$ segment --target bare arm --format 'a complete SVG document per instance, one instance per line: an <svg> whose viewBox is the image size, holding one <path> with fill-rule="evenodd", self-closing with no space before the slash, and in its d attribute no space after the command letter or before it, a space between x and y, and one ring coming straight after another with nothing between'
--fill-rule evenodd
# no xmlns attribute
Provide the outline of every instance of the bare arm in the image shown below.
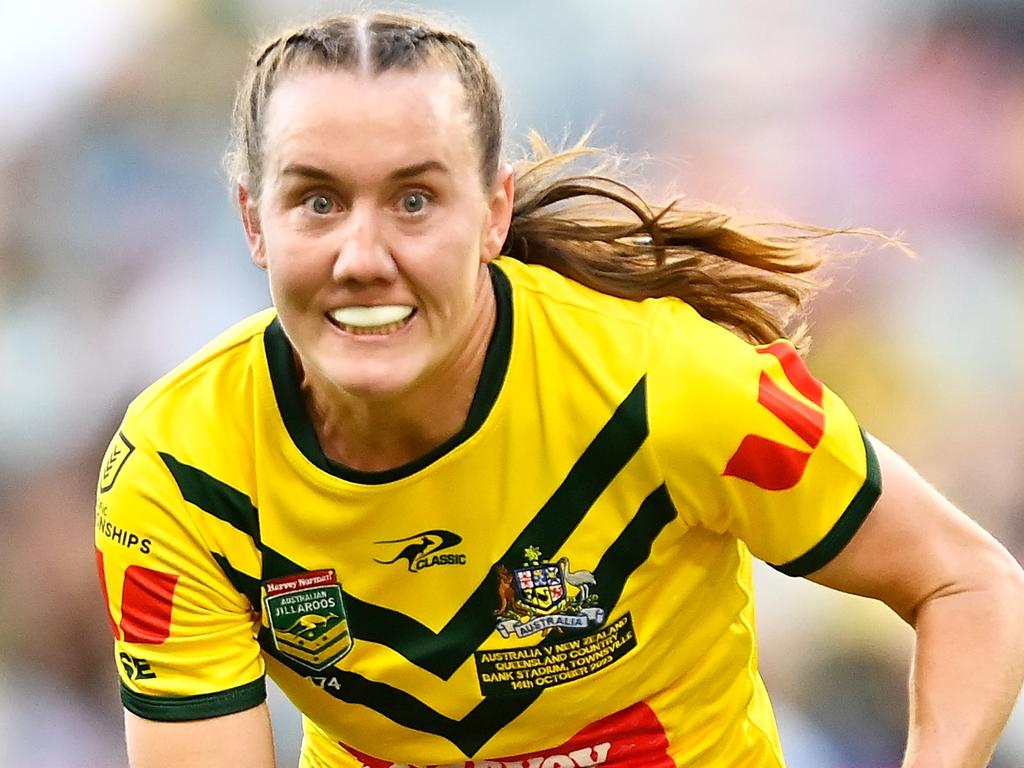
<svg viewBox="0 0 1024 768"><path fill-rule="evenodd" d="M987 764L1022 686L1024 665L1024 570L999 543L929 486L905 461L875 440L883 482L882 497L847 547L833 561L808 577L822 585L882 600L916 629L915 657L911 685L911 719L904 768L983 768Z"/></svg>
<svg viewBox="0 0 1024 768"><path fill-rule="evenodd" d="M159 722L144 719L125 711L125 729L130 765L134 768L258 768L274 768L275 762L271 726L267 704L263 704L238 713L203 720L183 722Z"/></svg>

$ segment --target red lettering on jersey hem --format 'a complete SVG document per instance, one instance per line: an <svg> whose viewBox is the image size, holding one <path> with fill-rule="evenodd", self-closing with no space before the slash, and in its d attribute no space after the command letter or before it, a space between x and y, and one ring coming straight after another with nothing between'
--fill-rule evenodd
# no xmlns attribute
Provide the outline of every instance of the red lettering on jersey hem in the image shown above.
<svg viewBox="0 0 1024 768"><path fill-rule="evenodd" d="M675 763L668 755L668 740L663 725L647 704L641 702L587 726L562 745L532 753L507 757L472 760L441 765L422 765L422 768L592 768L605 765L621 768L675 768ZM363 768L412 768L421 764L399 763L367 755L338 741L343 748L363 762Z"/></svg>

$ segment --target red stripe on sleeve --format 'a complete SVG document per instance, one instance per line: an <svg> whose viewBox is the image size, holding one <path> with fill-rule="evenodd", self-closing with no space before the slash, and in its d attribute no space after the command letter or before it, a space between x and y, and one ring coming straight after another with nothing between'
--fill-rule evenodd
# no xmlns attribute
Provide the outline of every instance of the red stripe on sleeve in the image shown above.
<svg viewBox="0 0 1024 768"><path fill-rule="evenodd" d="M674 768L676 764L668 755L669 742L663 724L645 702L640 702L626 709L609 716L586 727L562 745L527 754L483 760L425 766L422 768L460 768L473 766L503 768L569 768L611 765L621 768ZM365 768L409 768L408 764L370 756L342 742L337 742L347 751L360 760Z"/></svg>
<svg viewBox="0 0 1024 768"><path fill-rule="evenodd" d="M759 384L759 393L758 402L771 412L813 449L819 444L824 432L825 414L805 404L782 389L772 380L768 374L762 371Z"/></svg>
<svg viewBox="0 0 1024 768"><path fill-rule="evenodd" d="M154 570L133 564L126 569L122 597L122 614L120 626L126 642L153 644L163 643L170 635L174 592L179 576Z"/></svg>
<svg viewBox="0 0 1024 768"><path fill-rule="evenodd" d="M115 639L120 639L120 634L117 625L114 620L111 611L103 555L102 551L96 548L96 558L98 574L106 612L111 629Z"/></svg>
<svg viewBox="0 0 1024 768"><path fill-rule="evenodd" d="M779 341L765 347L758 347L756 351L762 354L770 354L776 357L779 361L787 378L796 390L818 406L822 406L823 398L823 385L811 373L793 346L785 341Z"/></svg>

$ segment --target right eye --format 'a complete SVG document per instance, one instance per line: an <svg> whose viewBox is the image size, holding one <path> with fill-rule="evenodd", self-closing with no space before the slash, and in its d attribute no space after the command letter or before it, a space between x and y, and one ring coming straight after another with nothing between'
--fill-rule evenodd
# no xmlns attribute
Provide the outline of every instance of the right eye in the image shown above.
<svg viewBox="0 0 1024 768"><path fill-rule="evenodd" d="M321 194L317 194L311 196L305 200L305 207L314 213L321 215L325 215L331 213L334 209L334 202L328 197Z"/></svg>

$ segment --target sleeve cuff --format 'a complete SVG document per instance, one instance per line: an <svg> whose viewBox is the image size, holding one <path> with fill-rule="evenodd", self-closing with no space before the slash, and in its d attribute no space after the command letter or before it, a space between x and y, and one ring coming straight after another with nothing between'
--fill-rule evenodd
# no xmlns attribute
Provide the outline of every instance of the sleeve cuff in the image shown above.
<svg viewBox="0 0 1024 768"><path fill-rule="evenodd" d="M220 692L189 696L173 697L153 696L139 693L131 690L121 683L121 702L127 710L142 718L156 721L177 722L199 720L231 714L249 709L262 703L266 698L265 678L261 677L252 682Z"/></svg>
<svg viewBox="0 0 1024 768"><path fill-rule="evenodd" d="M866 434L861 430L866 456L866 477L864 483L832 528L819 543L802 555L787 563L770 566L788 576L805 576L821 568L833 559L849 542L860 527L881 494L881 482L880 471L876 454Z"/></svg>

